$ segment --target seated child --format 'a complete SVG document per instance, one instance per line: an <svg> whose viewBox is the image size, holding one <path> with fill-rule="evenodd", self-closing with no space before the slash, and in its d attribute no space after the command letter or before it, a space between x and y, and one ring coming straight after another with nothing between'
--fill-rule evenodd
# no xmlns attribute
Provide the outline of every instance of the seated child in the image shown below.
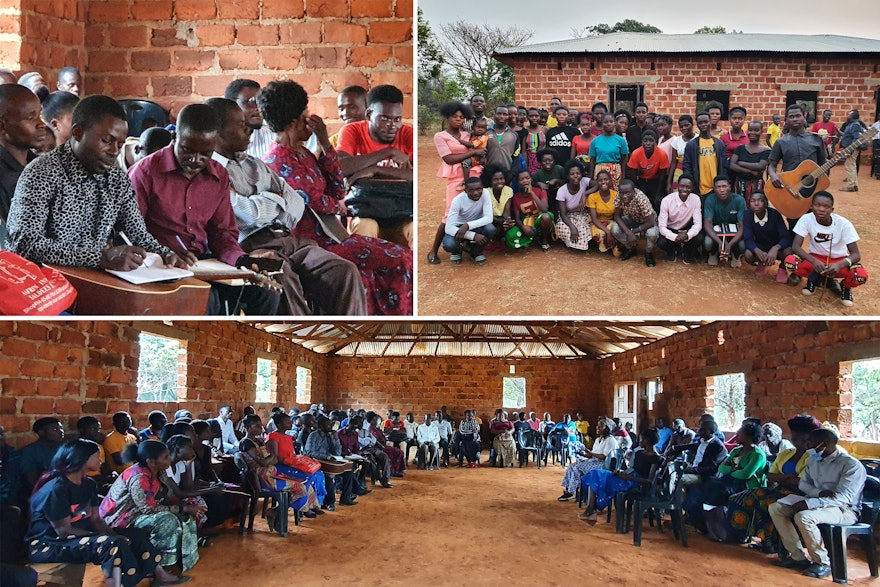
<svg viewBox="0 0 880 587"><path fill-rule="evenodd" d="M532 179L527 170L521 170L518 175L518 180L521 191L513 196L512 200L508 202L505 211L504 218L511 219L516 224L506 231L505 238L507 245L513 248L522 248L531 244L537 237L540 241L542 250L549 250L549 237L555 233L555 218L553 213L548 211L548 204L546 192L540 188L532 186Z"/></svg>

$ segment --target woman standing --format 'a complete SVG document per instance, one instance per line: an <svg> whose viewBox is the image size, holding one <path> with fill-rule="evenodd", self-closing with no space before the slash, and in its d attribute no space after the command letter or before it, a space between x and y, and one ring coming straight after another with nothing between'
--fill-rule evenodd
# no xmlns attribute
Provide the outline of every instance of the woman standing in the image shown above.
<svg viewBox="0 0 880 587"><path fill-rule="evenodd" d="M612 189L617 189L623 170L627 163L629 151L625 138L617 133L614 117L607 113L602 119L603 134L594 138L590 144L589 156L593 164L593 177L597 177L598 172L604 170L610 173L612 180Z"/></svg>
<svg viewBox="0 0 880 587"><path fill-rule="evenodd" d="M752 193L764 191L764 174L768 166L771 148L760 142L763 132L763 124L757 120L749 123L747 131L748 143L744 145L737 145L730 159L729 170L735 175L734 186L734 192L743 196L747 203Z"/></svg>
<svg viewBox="0 0 880 587"><path fill-rule="evenodd" d="M132 527L149 531L150 541L160 553L163 566L168 567L180 563L183 573L192 568L199 560L195 518L205 512L205 506L176 502L165 472L171 464L170 452L163 443L153 440L148 440L138 445L128 445L124 452L125 462L134 462L117 479L100 505L100 516L112 527L119 530Z"/></svg>
<svg viewBox="0 0 880 587"><path fill-rule="evenodd" d="M342 201L346 193L344 178L335 149L330 143L326 127L322 119L316 115L310 115L307 109L308 97L302 86L291 81L272 81L258 95L260 109L265 120L276 134L276 139L264 158L268 166L304 196L308 207L315 214L305 214L293 231L298 235L315 240L321 247L355 263L358 267L367 292L368 309L371 315L410 315L413 310L413 259L411 250L381 239L348 234L335 215L347 213ZM316 135L323 151L319 160L303 144L312 134Z"/></svg>
<svg viewBox="0 0 880 587"><path fill-rule="evenodd" d="M434 135L434 144L441 159L441 164L436 176L447 179L446 194L446 205L442 222L438 228L432 248L428 255L428 263L437 264L441 261L437 255L445 232L445 221L452 201L456 196L464 191L463 184L466 174L461 163L468 161L473 157L484 157L487 151L482 148L475 148L470 141L468 133L462 130L465 121L474 116L470 107L464 103L453 101L441 105L439 109L441 115L444 119L444 129Z"/></svg>
<svg viewBox="0 0 880 587"><path fill-rule="evenodd" d="M63 445L53 459L50 471L40 479L30 500L31 520L27 536L30 559L34 563L63 562L78 564L92 563L101 565L107 587L133 587L148 575L155 574L154 584L164 585L179 584L189 581L190 577L172 575L157 564L163 559L150 541L148 533L136 528L111 528L99 514L97 486L87 473L100 470L101 462L98 445L92 441L80 439Z"/></svg>
<svg viewBox="0 0 880 587"><path fill-rule="evenodd" d="M570 248L587 251L591 235L589 220L589 213L585 208L587 196L597 191L598 187L588 178L584 176L580 161L569 161L564 168L568 182L559 188L556 199L559 203L559 218L556 224L557 233L560 240Z"/></svg>
<svg viewBox="0 0 880 587"><path fill-rule="evenodd" d="M530 174L534 174L542 167L539 159L537 153L546 147L546 127L540 125L540 111L536 108L529 108L527 116L528 122L528 126L524 127L528 134L523 137L522 146L521 150L525 154L527 167Z"/></svg>

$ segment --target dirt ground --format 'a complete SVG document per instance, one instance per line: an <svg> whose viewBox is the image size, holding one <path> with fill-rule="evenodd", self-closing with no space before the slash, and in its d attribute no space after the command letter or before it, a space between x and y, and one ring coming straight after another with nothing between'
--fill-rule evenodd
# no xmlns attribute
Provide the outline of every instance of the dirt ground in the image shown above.
<svg viewBox="0 0 880 587"><path fill-rule="evenodd" d="M558 464L538 471L532 463L524 469L457 468L453 459L453 468L430 471L411 470L404 479L394 479L394 489L378 489L359 499L359 505L304 522L285 538L268 533L265 522L258 519L254 534L241 537L234 532L217 537L211 547L200 550L201 560L191 572L193 586L245 584L266 587L329 585L445 586L476 585L677 585L695 582L717 585L796 587L821 584L770 564L772 558L739 546L715 544L689 529L689 549L674 541L670 528L661 534L646 524L641 548L632 546L632 535L618 535L603 519L593 528L578 520L576 502L557 502L563 470ZM849 576L851 585L873 585L861 548L853 540L849 560ZM90 566L84 586L102 587L100 568Z"/></svg>
<svg viewBox="0 0 880 587"><path fill-rule="evenodd" d="M656 267L647 268L641 254L625 262L597 252L575 252L556 242L548 253L537 247L516 251L503 247L487 252L488 262L482 266L474 265L466 254L462 265L450 265L447 252L440 251L441 265L431 265L425 260L444 209L446 180L435 177L440 162L430 136L418 137L418 314L422 316L445 315L491 316L497 315L554 316L654 315L663 316L772 316L795 315L865 316L880 315L880 284L875 275L880 257L880 214L876 213L880 195L880 181L869 177L870 166L863 164L859 176L859 193L842 193L845 173L841 164L832 170L830 189L835 196L836 212L852 221L860 237L859 246L863 261L869 272L869 282L853 291L855 305L846 308L832 292L806 297L796 288L776 283L774 269L761 278L754 276L754 267L740 267L672 264L661 250L655 251ZM638 250L644 251L644 240Z"/></svg>

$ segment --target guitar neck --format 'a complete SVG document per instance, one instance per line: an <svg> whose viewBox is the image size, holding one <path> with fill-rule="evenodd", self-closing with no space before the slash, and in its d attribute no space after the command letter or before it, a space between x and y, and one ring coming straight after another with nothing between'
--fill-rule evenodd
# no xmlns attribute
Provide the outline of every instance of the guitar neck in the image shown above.
<svg viewBox="0 0 880 587"><path fill-rule="evenodd" d="M847 157L862 145L873 139L878 132L878 130L875 125L865 131L847 147L839 152ZM826 174L835 164L834 158L830 158L810 175L815 178L820 174Z"/></svg>

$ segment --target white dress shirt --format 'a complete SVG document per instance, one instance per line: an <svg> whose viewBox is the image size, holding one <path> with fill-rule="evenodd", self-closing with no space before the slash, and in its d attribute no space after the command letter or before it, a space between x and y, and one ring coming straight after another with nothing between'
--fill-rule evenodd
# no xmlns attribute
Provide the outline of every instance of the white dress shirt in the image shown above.
<svg viewBox="0 0 880 587"><path fill-rule="evenodd" d="M866 469L859 461L838 447L834 452L820 460L810 458L801 476L798 488L805 494L807 504L810 509L816 509L830 507L837 507L859 511L862 493L865 484L866 474ZM834 493L833 497L819 497L819 493L824 490L828 490Z"/></svg>
<svg viewBox="0 0 880 587"><path fill-rule="evenodd" d="M221 428L221 436L220 440L223 453L230 453L238 451L239 442L235 434L233 423L231 419L225 421L221 418L217 418Z"/></svg>
<svg viewBox="0 0 880 587"><path fill-rule="evenodd" d="M417 439L420 444L427 442L431 442L435 444L438 444L440 440L440 431L435 421L430 424L422 424L417 427Z"/></svg>

